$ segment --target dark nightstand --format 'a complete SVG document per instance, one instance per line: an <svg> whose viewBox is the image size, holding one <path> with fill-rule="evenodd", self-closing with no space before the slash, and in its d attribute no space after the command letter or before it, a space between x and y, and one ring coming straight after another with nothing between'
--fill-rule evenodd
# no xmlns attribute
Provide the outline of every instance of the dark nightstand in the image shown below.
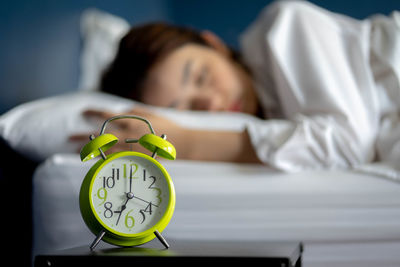
<svg viewBox="0 0 400 267"><path fill-rule="evenodd" d="M242 241L200 241L178 240L167 240L171 246L169 249L164 249L161 244L152 241L140 247L124 248L120 248L112 247L102 242L95 251L90 251L89 246L80 247L37 255L35 258L35 267L47 266L80 266L84 264L88 266L126 266L129 264L169 264L175 263L180 264L196 263L201 264L216 264L221 263L249 264L260 263L264 266L289 267L295 266L300 267L301 265L302 244L300 242Z"/></svg>

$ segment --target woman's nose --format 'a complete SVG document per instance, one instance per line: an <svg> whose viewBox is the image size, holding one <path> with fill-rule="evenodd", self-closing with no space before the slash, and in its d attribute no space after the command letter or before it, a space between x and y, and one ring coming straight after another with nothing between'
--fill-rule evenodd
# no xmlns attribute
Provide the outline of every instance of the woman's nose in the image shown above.
<svg viewBox="0 0 400 267"><path fill-rule="evenodd" d="M210 111L214 111L218 110L218 101L217 96L209 94L205 95L200 95L193 98L192 103L192 108L190 109L197 110Z"/></svg>

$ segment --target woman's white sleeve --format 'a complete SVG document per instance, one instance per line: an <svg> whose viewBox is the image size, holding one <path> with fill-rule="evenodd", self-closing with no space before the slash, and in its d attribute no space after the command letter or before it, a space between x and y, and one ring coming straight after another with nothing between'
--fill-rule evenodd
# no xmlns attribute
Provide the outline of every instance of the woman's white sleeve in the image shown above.
<svg viewBox="0 0 400 267"><path fill-rule="evenodd" d="M260 160L275 167L288 171L322 168L336 168L347 167L370 161L374 158L374 142L379 122L379 104L369 63L369 41L370 25L368 21L359 21L324 10L307 2L283 1L274 4L265 10L254 24L248 30L242 41L244 55L255 72L256 78L262 85L260 90L269 90L274 87L275 92L264 95L275 96L285 121L261 121L248 124L248 132L252 143ZM272 76L271 84L265 84L265 76ZM268 61L268 67L260 58Z"/></svg>

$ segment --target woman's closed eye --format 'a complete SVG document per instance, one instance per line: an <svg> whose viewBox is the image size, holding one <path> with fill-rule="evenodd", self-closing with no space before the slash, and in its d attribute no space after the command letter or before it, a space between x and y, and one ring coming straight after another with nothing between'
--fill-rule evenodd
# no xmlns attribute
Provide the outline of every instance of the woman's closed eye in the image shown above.
<svg viewBox="0 0 400 267"><path fill-rule="evenodd" d="M196 86L201 87L205 85L208 80L209 76L209 71L208 66L203 66L201 69L200 73L197 76L195 80L195 82Z"/></svg>

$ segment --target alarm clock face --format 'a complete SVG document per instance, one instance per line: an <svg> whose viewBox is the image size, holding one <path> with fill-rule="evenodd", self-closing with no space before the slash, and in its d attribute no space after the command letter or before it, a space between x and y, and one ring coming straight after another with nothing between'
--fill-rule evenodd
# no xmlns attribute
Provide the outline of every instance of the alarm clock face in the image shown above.
<svg viewBox="0 0 400 267"><path fill-rule="evenodd" d="M163 171L153 162L143 157L135 155L129 155L127 156L117 157L106 164L98 171L90 189L90 196L91 205L96 217L103 225L106 228L117 234L128 235L141 233L153 227L161 220L167 209L170 198L171 189L168 183L167 173Z"/></svg>

